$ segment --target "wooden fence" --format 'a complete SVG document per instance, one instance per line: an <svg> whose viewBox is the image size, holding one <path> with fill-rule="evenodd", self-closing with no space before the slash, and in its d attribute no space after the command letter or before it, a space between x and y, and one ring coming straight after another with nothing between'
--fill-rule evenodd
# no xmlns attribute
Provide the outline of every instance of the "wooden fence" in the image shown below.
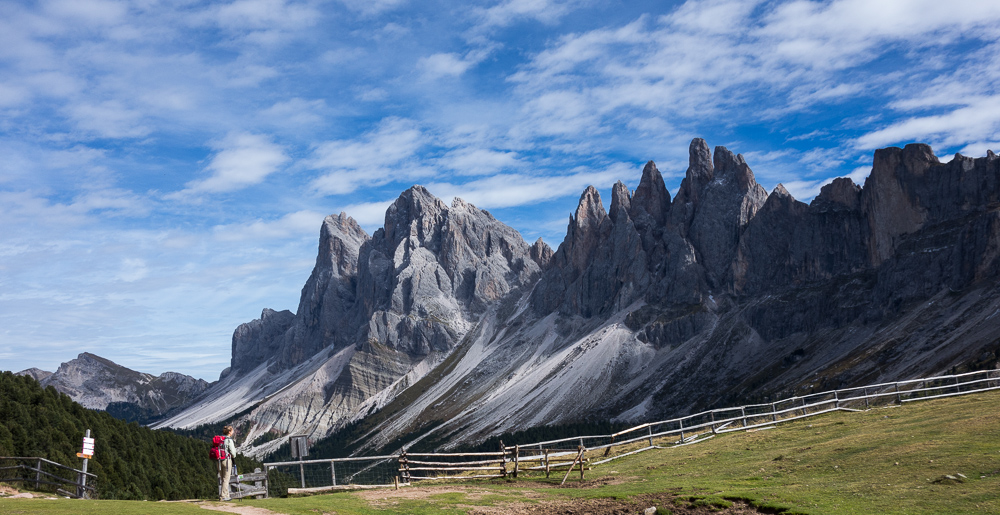
<svg viewBox="0 0 1000 515"><path fill-rule="evenodd" d="M54 493L73 498L97 498L96 475L69 467L40 457L0 457L0 482L33 484L36 490L52 489Z"/></svg>
<svg viewBox="0 0 1000 515"><path fill-rule="evenodd" d="M289 494L344 488L398 487L420 481L440 479L472 479L516 477L521 473L550 475L553 471L566 471L561 482L566 481L578 466L582 481L586 469L626 456L653 449L694 444L727 432L769 429L778 424L838 411L861 411L874 407L977 393L1000 389L1000 370L989 370L833 390L788 398L767 403L706 411L682 417L646 423L609 435L582 436L502 447L498 452L474 453L412 453L405 451L398 455L264 464L269 472L281 466L298 466L301 488L288 487ZM355 480L358 473L338 487L335 465L355 460L394 464L394 477L377 479L382 484ZM329 465L332 482L321 486L306 487L306 472L302 468L309 464Z"/></svg>
<svg viewBox="0 0 1000 515"><path fill-rule="evenodd" d="M244 474L232 474L230 477L230 498L239 499L250 497L261 498L268 497L268 474L257 467L252 473ZM219 492L221 496L221 478L219 478Z"/></svg>

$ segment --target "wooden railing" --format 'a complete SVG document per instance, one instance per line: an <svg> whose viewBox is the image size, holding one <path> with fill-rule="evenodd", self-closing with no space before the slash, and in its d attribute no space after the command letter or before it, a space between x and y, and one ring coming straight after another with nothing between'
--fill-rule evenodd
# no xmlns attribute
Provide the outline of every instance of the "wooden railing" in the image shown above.
<svg viewBox="0 0 1000 515"><path fill-rule="evenodd" d="M47 459L38 457L0 457L0 482L11 483L21 483L33 485L36 490L43 490L50 487L56 494L74 498L97 498L96 475L69 467Z"/></svg>
<svg viewBox="0 0 1000 515"><path fill-rule="evenodd" d="M585 468L600 465L619 458L652 449L694 444L723 433L768 429L778 424L838 411L862 411L873 407L977 393L1000 389L1000 369L839 389L788 398L768 403L705 411L687 416L646 423L609 435L581 436L501 447L501 451L482 453L411 453L405 450L399 455L270 463L265 464L267 471L275 471L280 467L289 467L288 477L296 476L301 488L289 487L288 493L320 491L338 488L397 487L425 480L517 477L520 472L545 472L547 478L554 469L568 468L563 483L578 466L583 480ZM353 462L370 462L338 485L336 469ZM394 464L391 474L399 473L395 477L367 474L375 480L365 481L362 473L389 462ZM306 467L329 467L329 472L306 473ZM314 486L307 487L307 475Z"/></svg>

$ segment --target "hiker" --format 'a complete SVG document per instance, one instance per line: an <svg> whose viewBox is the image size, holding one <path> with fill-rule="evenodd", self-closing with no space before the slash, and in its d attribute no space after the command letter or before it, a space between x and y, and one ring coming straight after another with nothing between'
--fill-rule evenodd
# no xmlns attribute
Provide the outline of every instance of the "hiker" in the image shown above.
<svg viewBox="0 0 1000 515"><path fill-rule="evenodd" d="M223 429L223 442L218 443L222 447L221 452L216 453L218 460L218 471L221 483L220 501L231 501L230 490L230 479L233 468L234 459L236 450L235 444L233 441L233 436L235 432L232 426L226 425Z"/></svg>

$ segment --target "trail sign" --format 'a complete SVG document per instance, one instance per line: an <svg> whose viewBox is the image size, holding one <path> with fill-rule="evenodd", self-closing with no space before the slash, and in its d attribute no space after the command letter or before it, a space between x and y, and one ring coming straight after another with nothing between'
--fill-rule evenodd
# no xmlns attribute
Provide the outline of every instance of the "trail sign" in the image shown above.
<svg viewBox="0 0 1000 515"><path fill-rule="evenodd" d="M83 437L83 446L81 454L89 458L94 454L95 438Z"/></svg>

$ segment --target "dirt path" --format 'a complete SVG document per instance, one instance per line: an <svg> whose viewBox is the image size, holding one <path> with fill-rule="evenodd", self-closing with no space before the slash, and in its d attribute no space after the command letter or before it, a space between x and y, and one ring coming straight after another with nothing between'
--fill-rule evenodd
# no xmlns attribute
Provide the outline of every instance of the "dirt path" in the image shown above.
<svg viewBox="0 0 1000 515"><path fill-rule="evenodd" d="M282 515L277 513L263 508L223 503L201 503L200 506L203 509L237 514L242 515Z"/></svg>

